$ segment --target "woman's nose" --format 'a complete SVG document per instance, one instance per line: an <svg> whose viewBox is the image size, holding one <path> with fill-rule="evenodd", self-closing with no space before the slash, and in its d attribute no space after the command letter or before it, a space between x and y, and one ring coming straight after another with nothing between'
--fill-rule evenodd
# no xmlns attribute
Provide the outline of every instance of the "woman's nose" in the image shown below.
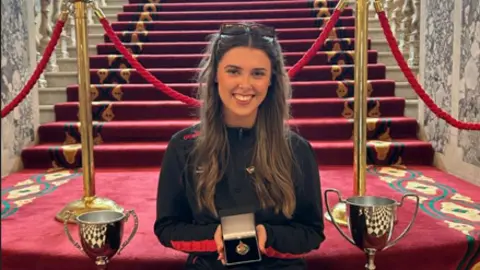
<svg viewBox="0 0 480 270"><path fill-rule="evenodd" d="M243 87L243 88L250 87L251 87L252 83L251 85L251 76L247 75L244 76L243 75L240 81L240 85L244 86Z"/></svg>

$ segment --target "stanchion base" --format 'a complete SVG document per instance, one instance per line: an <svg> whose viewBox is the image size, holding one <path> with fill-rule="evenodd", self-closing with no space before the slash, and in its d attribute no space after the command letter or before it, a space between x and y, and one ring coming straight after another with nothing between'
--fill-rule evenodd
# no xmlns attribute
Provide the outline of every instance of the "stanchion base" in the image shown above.
<svg viewBox="0 0 480 270"><path fill-rule="evenodd" d="M348 226L346 215L346 204L344 203L338 202L334 207L332 211L332 215L336 223L341 226ZM327 211L324 216L328 221L332 222L330 215L329 215Z"/></svg>
<svg viewBox="0 0 480 270"><path fill-rule="evenodd" d="M68 203L55 217L56 220L63 223L65 219L67 211L73 213L70 217L68 221L70 223L76 223L76 217L81 214L93 211L102 210L111 210L121 212L125 210L112 200L106 198L96 197L88 197L90 198L85 198Z"/></svg>

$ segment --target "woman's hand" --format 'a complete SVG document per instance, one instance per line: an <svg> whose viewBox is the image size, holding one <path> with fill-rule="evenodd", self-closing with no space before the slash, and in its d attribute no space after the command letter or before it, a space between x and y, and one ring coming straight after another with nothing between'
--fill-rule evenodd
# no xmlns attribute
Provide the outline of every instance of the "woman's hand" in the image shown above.
<svg viewBox="0 0 480 270"><path fill-rule="evenodd" d="M214 240L216 244L218 256L218 260L220 260L225 266L224 249L222 233L221 225L218 225L214 235ZM260 250L264 255L265 253L265 246L267 239L267 234L264 225L257 225L256 228L257 236L257 240L258 246Z"/></svg>
<svg viewBox="0 0 480 270"><path fill-rule="evenodd" d="M218 260L221 260L222 264L225 265L224 250L223 240L222 233L221 225L218 225L214 235L214 240L216 244L217 250L218 255L219 253Z"/></svg>
<svg viewBox="0 0 480 270"><path fill-rule="evenodd" d="M267 234L264 225L261 225L261 224L256 226L257 236L257 240L260 251L264 254L265 254L265 246L267 239Z"/></svg>

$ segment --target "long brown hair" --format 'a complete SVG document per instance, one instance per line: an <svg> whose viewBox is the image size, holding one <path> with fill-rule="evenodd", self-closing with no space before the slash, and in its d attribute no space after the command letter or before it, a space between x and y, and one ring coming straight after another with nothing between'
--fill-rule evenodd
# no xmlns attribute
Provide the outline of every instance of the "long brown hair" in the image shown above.
<svg viewBox="0 0 480 270"><path fill-rule="evenodd" d="M271 60L272 72L271 84L265 99L259 107L256 122L255 134L256 138L252 163L255 167L253 183L262 208L273 208L277 213L282 212L287 218L291 218L296 206L296 202L292 172L294 166L289 136L289 128L286 122L290 117L290 110L288 100L291 96L290 80L285 70L283 57L280 46L275 38L272 39L254 33L245 35L226 36L214 35L211 39L206 51L206 57L201 61L198 77L198 98L203 102L203 106L199 109L200 125L200 134L197 138L194 153L194 168L202 168L203 173L196 174L196 186L197 202L200 209L205 208L217 216L214 200L216 186L223 176L229 153L229 148L226 127L223 120L222 105L215 80L218 64L225 53L234 47L243 46L259 49L265 52Z"/></svg>

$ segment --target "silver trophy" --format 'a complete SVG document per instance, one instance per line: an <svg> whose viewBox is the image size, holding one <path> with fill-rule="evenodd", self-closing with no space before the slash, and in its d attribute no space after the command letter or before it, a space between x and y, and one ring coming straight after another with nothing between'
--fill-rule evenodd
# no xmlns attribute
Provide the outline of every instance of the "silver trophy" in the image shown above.
<svg viewBox="0 0 480 270"><path fill-rule="evenodd" d="M67 226L68 224L69 216L65 217L64 227L65 233L72 244L90 258L94 260L98 269L106 270L109 262L112 257L119 254L129 243L133 238L137 231L138 227L138 218L136 214L132 209L124 213L111 210L99 210L90 212L84 213L76 217L76 221L79 226L79 235L81 245L73 239ZM124 232L124 225L131 214L134 218L134 227L129 237L125 242L121 244ZM66 215L72 215L72 212L67 212Z"/></svg>
<svg viewBox="0 0 480 270"><path fill-rule="evenodd" d="M374 261L376 252L384 250L393 246L408 233L415 221L419 206L419 197L414 194L404 194L401 199L400 203L388 198L373 196L361 196L351 197L345 200L341 196L340 191L333 189L327 189L324 194L326 207L333 224L343 237L366 253L368 259L364 269L372 270L376 269ZM416 200L416 206L411 221L403 232L394 240L390 241L394 229L397 216L396 212L398 208L402 206L406 197L414 197ZM336 193L341 203L346 204L346 214L347 222L352 238L346 235L333 218L328 201L327 197L330 192Z"/></svg>

